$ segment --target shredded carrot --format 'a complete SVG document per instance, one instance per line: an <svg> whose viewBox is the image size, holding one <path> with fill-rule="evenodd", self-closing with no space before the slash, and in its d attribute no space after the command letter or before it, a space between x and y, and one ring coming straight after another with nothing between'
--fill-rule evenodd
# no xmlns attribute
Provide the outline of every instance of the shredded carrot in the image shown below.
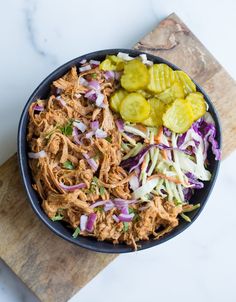
<svg viewBox="0 0 236 302"><path fill-rule="evenodd" d="M140 130L141 131L146 132L147 131L147 127L143 126L145 125L140 124L136 124L135 127L136 128Z"/></svg>
<svg viewBox="0 0 236 302"><path fill-rule="evenodd" d="M163 134L163 129L162 125L159 129L158 133L156 133L158 134L154 136L154 140L158 145L161 141L161 138Z"/></svg>
<svg viewBox="0 0 236 302"><path fill-rule="evenodd" d="M162 173L158 173L158 174L153 175L148 178L148 180L150 180L156 178L160 178L168 180L171 182L173 182L177 184L181 184L185 185L185 183L184 183L180 180L177 178L169 176L166 176L166 175Z"/></svg>
<svg viewBox="0 0 236 302"><path fill-rule="evenodd" d="M162 151L161 149L161 153L164 159L164 160L168 160L167 151L163 149Z"/></svg>
<svg viewBox="0 0 236 302"><path fill-rule="evenodd" d="M144 169L146 164L146 160L144 159L141 166L141 170L143 170Z"/></svg>

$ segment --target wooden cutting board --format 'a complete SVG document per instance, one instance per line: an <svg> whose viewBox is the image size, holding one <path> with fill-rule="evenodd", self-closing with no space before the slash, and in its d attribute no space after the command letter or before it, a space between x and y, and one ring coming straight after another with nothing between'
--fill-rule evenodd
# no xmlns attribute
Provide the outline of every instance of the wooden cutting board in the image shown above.
<svg viewBox="0 0 236 302"><path fill-rule="evenodd" d="M75 246L57 237L43 225L35 215L29 205L19 177L16 154L0 167L0 256L20 278L36 295L42 302L65 302L79 290L116 257L115 255L94 253ZM203 86L212 99L220 115L223 131L223 156L225 157L236 149L236 97L236 86L234 81L188 28L176 15L172 14L160 23L156 28L133 47L157 55L169 60L190 74L197 82Z"/></svg>

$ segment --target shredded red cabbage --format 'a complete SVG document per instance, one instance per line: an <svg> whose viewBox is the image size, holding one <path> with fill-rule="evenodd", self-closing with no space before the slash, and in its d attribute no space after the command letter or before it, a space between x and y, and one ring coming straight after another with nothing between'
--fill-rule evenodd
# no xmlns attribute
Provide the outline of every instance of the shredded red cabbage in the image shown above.
<svg viewBox="0 0 236 302"><path fill-rule="evenodd" d="M177 142L177 146L180 147L182 145L183 145L184 142L187 134L187 132L183 133L183 134L178 136Z"/></svg>
<svg viewBox="0 0 236 302"><path fill-rule="evenodd" d="M191 186L192 184L192 187L190 188L197 189L202 189L204 186L203 182L199 181L192 173L189 172L185 174L188 178L188 181Z"/></svg>
<svg viewBox="0 0 236 302"><path fill-rule="evenodd" d="M154 145L149 145L145 147L136 155L137 156L131 157L121 162L121 167L131 172L136 168L142 163L144 158L147 153Z"/></svg>
<svg viewBox="0 0 236 302"><path fill-rule="evenodd" d="M204 154L205 158L207 158L207 153L209 145L210 142L211 146L212 152L215 156L215 159L218 160L222 159L221 158L221 151L219 148L219 146L217 140L215 139L216 135L216 130L215 125L211 124L213 123L208 123L202 118L201 118L193 124L192 127L194 130L196 132L203 138L205 147Z"/></svg>
<svg viewBox="0 0 236 302"><path fill-rule="evenodd" d="M124 123L122 119L117 119L115 122L119 132L123 132L124 130Z"/></svg>
<svg viewBox="0 0 236 302"><path fill-rule="evenodd" d="M165 127L163 127L163 132L165 136L170 137L171 137L172 132L171 131L171 130Z"/></svg>
<svg viewBox="0 0 236 302"><path fill-rule="evenodd" d="M183 188L184 199L185 201L189 201L191 198L193 194L194 190L190 188Z"/></svg>
<svg viewBox="0 0 236 302"><path fill-rule="evenodd" d="M135 156L129 158L121 162L121 166L125 169L126 169L130 172L131 172L136 168L143 162L144 158L147 153L151 148L156 147L160 149L161 150L178 150L183 152L187 154L191 154L189 150L183 150L179 148L174 148L161 143L162 144L152 144L145 147Z"/></svg>
<svg viewBox="0 0 236 302"><path fill-rule="evenodd" d="M161 150L176 150L181 151L187 154L191 155L193 153L189 150L185 149L186 150L179 148L171 147L161 143L157 145L156 146Z"/></svg>

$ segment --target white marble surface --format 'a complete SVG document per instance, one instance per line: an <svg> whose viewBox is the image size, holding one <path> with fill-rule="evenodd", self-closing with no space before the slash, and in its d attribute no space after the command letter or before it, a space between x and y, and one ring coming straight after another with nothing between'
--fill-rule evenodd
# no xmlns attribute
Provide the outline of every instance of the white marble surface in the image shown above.
<svg viewBox="0 0 236 302"><path fill-rule="evenodd" d="M31 92L46 75L61 64L81 54L99 49L118 47L130 47L141 37L150 30L164 17L173 11L177 12L180 16L232 75L236 79L236 43L234 39L236 24L235 12L236 8L236 0L200 0L196 1L182 0L128 0L113 1L105 0L92 0L88 1L74 0L8 0L1 3L0 34L1 38L0 57L1 72L0 77L1 88L0 93L0 163L4 162L16 149L16 131L20 113ZM176 238L156 248L134 254L120 256L82 290L69 301L72 302L90 302L96 300L97 302L124 301L138 302L156 299L167 302L174 301L225 301L230 302L236 301L235 279L236 263L236 244L235 240L236 220L235 204L236 188L236 179L234 170L236 165L236 152L223 163L216 187L205 210L192 227ZM32 302L37 301L4 264L0 262L0 302Z"/></svg>

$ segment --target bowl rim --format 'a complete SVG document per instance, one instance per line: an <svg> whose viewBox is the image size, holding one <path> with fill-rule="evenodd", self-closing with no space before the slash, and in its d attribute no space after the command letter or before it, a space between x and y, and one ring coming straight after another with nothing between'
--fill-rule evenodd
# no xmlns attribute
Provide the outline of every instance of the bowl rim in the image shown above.
<svg viewBox="0 0 236 302"><path fill-rule="evenodd" d="M85 54L75 58L63 64L49 74L38 86L30 96L23 109L19 122L17 138L17 154L20 173L24 188L31 206L34 212L45 225L54 233L67 241L76 245L96 252L117 254L135 252L132 248L123 244L117 244L115 245L111 242L106 242L105 248L103 242L97 241L96 239L92 241L90 237L80 237L74 238L70 235L64 234L56 228L55 223L51 221L41 208L40 203L40 199L34 200L37 194L36 192L32 193L31 172L28 165L28 159L26 149L27 145L26 140L26 133L28 122L28 109L30 104L36 99L39 92L52 83L53 79L60 77L70 70L71 66L78 66L80 61L84 59L91 59L100 56L105 56L109 54L116 54L119 52L127 53L133 56L137 56L141 54L146 54L148 59L154 62L166 64L175 70L182 70L176 65L161 57L146 53L146 52L134 49L116 48L110 49L100 50ZM221 161L214 160L213 171L209 189L203 201L201 199L201 207L197 209L190 223L183 224L180 228L174 229L169 233L157 240L150 239L145 242L149 244L142 245L137 251L145 250L165 242L175 237L187 229L199 216L203 210L214 187L218 174ZM208 105L216 125L217 133L217 141L221 150L222 148L222 134L219 116L212 102L207 94L201 86L192 79L199 91L203 94Z"/></svg>

